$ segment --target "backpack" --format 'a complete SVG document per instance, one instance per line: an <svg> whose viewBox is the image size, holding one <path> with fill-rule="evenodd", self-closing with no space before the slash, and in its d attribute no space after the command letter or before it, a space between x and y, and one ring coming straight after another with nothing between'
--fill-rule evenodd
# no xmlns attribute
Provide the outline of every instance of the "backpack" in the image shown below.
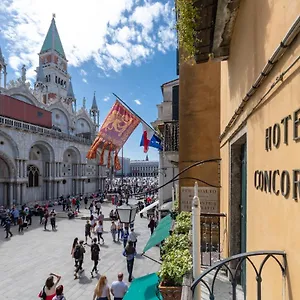
<svg viewBox="0 0 300 300"><path fill-rule="evenodd" d="M78 260L79 259L81 258L81 250L79 245L77 245L74 252L74 258Z"/></svg>
<svg viewBox="0 0 300 300"><path fill-rule="evenodd" d="M92 260L97 260L99 259L99 255L100 249L98 245L97 244L93 244L91 247L91 256Z"/></svg>
<svg viewBox="0 0 300 300"><path fill-rule="evenodd" d="M45 285L39 294L38 297L44 300L45 300L47 296L45 290Z"/></svg>

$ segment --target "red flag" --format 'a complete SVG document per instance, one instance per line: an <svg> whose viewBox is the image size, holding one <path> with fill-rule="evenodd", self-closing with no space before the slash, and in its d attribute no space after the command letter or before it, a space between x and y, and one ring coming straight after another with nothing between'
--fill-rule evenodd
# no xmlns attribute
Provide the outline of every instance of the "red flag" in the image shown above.
<svg viewBox="0 0 300 300"><path fill-rule="evenodd" d="M140 119L132 113L117 100L111 109L104 122L87 155L87 159L92 159L96 158L97 150L99 148L103 149L100 156L103 165L103 157L105 149L109 150L110 154L114 150L115 158L114 156L115 167L117 170L121 168L117 154L139 123Z"/></svg>

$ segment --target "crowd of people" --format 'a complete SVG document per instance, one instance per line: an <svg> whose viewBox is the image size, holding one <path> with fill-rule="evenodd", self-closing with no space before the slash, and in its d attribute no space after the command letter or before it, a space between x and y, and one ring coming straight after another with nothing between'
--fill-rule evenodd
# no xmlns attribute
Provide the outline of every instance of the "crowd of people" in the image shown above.
<svg viewBox="0 0 300 300"><path fill-rule="evenodd" d="M82 272L84 271L83 266L86 254L89 254L90 258L93 263L90 273L92 278L98 274L98 266L101 250L100 245L105 243L105 232L109 232L113 242L122 245L120 251L126 259L128 275L128 282L132 281L134 262L136 255L137 235L134 228L134 223L131 224L123 223L118 219L117 209L112 209L108 216L111 222L110 227L104 232L104 215L101 210L103 201L108 198L109 194L114 194L114 198L111 198L113 204L117 206L128 202L129 197L135 197L136 194L142 194L143 201L139 201L138 209L141 209L154 201L156 193L157 184L157 180L150 178L136 179L138 178L118 178L120 179L107 180L104 192L95 193L90 195L66 196L61 196L55 204L59 204L70 219L75 217L84 208L90 212L90 216L84 226L84 239L75 238L71 248L71 254L74 261L74 279L80 278ZM3 226L6 233L6 238L12 237L11 226L19 226L18 231L20 234L32 224L32 216L35 215L39 217L40 225L44 227L44 230L48 230L48 225L50 220L51 229L55 231L57 227L56 222L56 212L50 203L42 205L37 204L32 207L23 204L20 209L15 205L10 209L0 208L0 212L1 226ZM124 275L119 272L118 279L109 286L105 275L101 275L94 291L93 300L110 300L112 295L114 300L122 300L128 288L127 284L123 281ZM51 273L42 289L38 295L41 299L50 300L65 300L63 285L59 285L61 276ZM156 224L154 218L151 218L148 227L152 235ZM142 199L137 197L136 200Z"/></svg>

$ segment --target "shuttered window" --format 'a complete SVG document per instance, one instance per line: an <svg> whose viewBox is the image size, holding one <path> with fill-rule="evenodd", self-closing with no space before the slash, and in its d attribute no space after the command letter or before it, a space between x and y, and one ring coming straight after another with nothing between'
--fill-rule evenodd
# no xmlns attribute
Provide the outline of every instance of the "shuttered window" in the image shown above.
<svg viewBox="0 0 300 300"><path fill-rule="evenodd" d="M178 121L179 119L179 85L177 85L172 88L172 120Z"/></svg>

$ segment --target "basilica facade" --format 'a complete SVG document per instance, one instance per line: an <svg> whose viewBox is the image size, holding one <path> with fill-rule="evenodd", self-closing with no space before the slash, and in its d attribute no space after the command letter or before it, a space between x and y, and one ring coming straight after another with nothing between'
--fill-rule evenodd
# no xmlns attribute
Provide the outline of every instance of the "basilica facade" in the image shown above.
<svg viewBox="0 0 300 300"><path fill-rule="evenodd" d="M39 54L39 64L35 83L32 89L26 79L26 69L23 65L21 78L6 83L7 70L5 61L0 48L0 99L4 100L0 104L0 205L9 206L16 204L54 200L62 196L81 194L85 195L102 189L107 172L106 168L99 165L99 156L94 160L87 160L86 156L91 144L99 129L99 111L94 92L92 107L87 111L85 98L81 109L76 110L76 99L74 94L70 75L68 71L68 62L53 18L48 32ZM32 113L25 118L21 117L19 111L23 109L26 102L26 110L33 111L40 109L36 116ZM43 125L42 118L46 113L50 114L50 125Z"/></svg>

